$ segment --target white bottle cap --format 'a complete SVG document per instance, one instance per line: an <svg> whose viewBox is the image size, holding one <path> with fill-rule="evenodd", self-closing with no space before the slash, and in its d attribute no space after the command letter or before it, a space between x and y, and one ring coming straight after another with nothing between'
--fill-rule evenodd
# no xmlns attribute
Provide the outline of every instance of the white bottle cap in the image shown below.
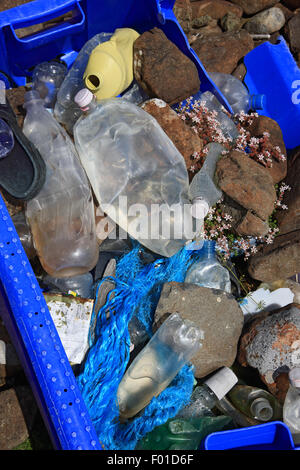
<svg viewBox="0 0 300 470"><path fill-rule="evenodd" d="M74 102L81 108L85 108L90 104L94 97L93 93L89 90L86 88L82 89L75 95Z"/></svg>
<svg viewBox="0 0 300 470"><path fill-rule="evenodd" d="M212 390L219 400L221 400L233 387L238 381L238 378L231 369L227 367L224 367L221 369L211 377L205 381L205 384Z"/></svg>
<svg viewBox="0 0 300 470"><path fill-rule="evenodd" d="M199 197L194 199L193 202L191 209L191 213L194 218L199 219L204 219L207 214L209 210L209 206L207 202L203 199Z"/></svg>
<svg viewBox="0 0 300 470"><path fill-rule="evenodd" d="M296 388L300 388L300 367L295 367L289 371L289 380L292 386Z"/></svg>

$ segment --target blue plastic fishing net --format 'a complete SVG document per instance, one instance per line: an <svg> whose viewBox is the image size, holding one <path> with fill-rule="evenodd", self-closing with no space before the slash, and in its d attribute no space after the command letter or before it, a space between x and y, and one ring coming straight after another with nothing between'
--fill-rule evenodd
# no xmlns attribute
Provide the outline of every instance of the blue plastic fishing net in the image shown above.
<svg viewBox="0 0 300 470"><path fill-rule="evenodd" d="M138 416L124 424L119 423L119 414L117 402L117 392L119 384L125 372L129 360L130 350L130 338L128 330L128 324L134 314L143 323L150 337L152 333L152 325L154 314L164 282L183 282L188 268L199 256L199 251L190 251L184 248L171 258L164 258L147 265L141 261L141 253L143 249L140 244L135 243L131 252L123 256L117 264L116 276L103 279L97 286L95 305L100 286L105 280L109 279L114 282L114 288L110 293L107 302L99 311L96 318L92 319L91 324L95 324L94 330L90 336L92 343L85 360L82 373L78 377L78 383L100 441L106 450L127 450L134 449L138 441L157 426L164 423L169 419L175 416L181 408L189 402L193 388L194 378L193 369L191 365L184 366L171 383L158 397L154 397L149 404Z"/></svg>

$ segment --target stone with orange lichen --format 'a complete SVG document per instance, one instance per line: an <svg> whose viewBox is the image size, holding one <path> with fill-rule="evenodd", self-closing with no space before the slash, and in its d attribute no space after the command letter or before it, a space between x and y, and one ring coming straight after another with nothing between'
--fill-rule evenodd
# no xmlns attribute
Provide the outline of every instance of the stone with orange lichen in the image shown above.
<svg viewBox="0 0 300 470"><path fill-rule="evenodd" d="M257 369L263 382L265 383L271 393L283 404L288 387L288 371L292 368L300 365L300 305L292 304L279 310L269 313L264 312L258 315L254 321L246 327L240 340L239 350L237 358L240 364L245 367L250 366Z"/></svg>

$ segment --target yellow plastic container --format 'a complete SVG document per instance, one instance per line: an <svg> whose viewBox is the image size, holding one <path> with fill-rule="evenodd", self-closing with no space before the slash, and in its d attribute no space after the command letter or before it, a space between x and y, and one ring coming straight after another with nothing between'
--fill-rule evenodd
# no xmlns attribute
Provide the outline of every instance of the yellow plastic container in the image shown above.
<svg viewBox="0 0 300 470"><path fill-rule="evenodd" d="M114 34L109 41L100 44L92 51L83 77L86 87L96 96L97 100L106 99L118 96L122 92L127 89L133 80L133 43L140 36L135 30L128 28L116 29Z"/></svg>

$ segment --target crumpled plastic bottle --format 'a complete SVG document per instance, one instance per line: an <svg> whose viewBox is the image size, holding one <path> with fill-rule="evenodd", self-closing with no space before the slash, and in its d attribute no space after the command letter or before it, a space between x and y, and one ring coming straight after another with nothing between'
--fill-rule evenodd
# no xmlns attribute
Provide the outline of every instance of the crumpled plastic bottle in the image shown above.
<svg viewBox="0 0 300 470"><path fill-rule="evenodd" d="M194 220L190 216L190 202L188 194L188 175L184 159L175 146L164 132L155 119L138 106L117 98L102 101L97 105L91 92L87 88L76 95L77 100L86 114L79 119L74 127L75 144L83 166L89 178L96 198L104 213L126 233L138 240L151 251L168 257L173 255L193 238ZM190 227L184 224L190 221Z"/></svg>

